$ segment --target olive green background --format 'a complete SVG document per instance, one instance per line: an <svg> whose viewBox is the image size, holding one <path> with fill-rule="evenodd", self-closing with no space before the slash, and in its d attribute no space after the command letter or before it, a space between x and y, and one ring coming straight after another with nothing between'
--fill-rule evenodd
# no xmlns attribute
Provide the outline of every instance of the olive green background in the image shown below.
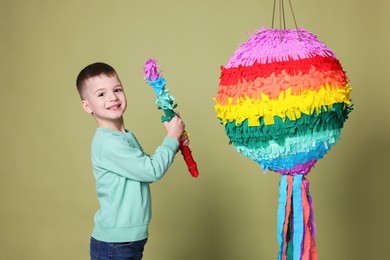
<svg viewBox="0 0 390 260"><path fill-rule="evenodd" d="M105 61L116 68L126 89L129 105L125 115L126 127L134 131L146 151L152 153L164 137L165 131L160 122L160 113L153 103L155 94L143 81L142 68L144 61L150 57L158 59L172 94L176 97L181 114L191 135L191 146L200 170L199 179L191 178L179 155L164 179L152 185L153 201L153 217L144 260L232 260L277 259L276 227L279 175L271 172L264 175L257 164L234 151L215 115L213 98L218 89L220 66L224 65L240 44L248 39L248 33L253 33L262 26L271 27L273 0L126 0L10 1L0 0L0 79L1 84L0 193L0 258L5 260L36 259L88 259L90 234L93 224L93 215L98 207L90 161L90 142L95 130L95 121L81 109L74 81L81 68L94 61ZM298 24L314 33L334 51L349 76L355 110L345 125L340 142L316 166L309 175L316 219L319 259L382 259L387 253L389 238L389 159L390 132L389 114L390 6L389 1L331 0L327 1L295 0L293 4ZM289 9L286 1L287 27L294 27Z"/></svg>

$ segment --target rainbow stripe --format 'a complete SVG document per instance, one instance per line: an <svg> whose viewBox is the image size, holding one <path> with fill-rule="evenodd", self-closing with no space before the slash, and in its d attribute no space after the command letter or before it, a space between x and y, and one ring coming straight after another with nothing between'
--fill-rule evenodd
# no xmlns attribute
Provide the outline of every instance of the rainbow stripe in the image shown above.
<svg viewBox="0 0 390 260"><path fill-rule="evenodd" d="M323 157L340 138L341 129L351 110L350 88L347 77L334 53L318 40L316 36L302 28L299 31L299 38L296 30L269 30L262 28L238 49L230 59L225 67L221 67L221 72L219 88L215 99L216 103L215 108L218 118L225 127L225 131L236 150L245 156L259 163L264 171L269 169L282 174L307 174L317 161Z"/></svg>

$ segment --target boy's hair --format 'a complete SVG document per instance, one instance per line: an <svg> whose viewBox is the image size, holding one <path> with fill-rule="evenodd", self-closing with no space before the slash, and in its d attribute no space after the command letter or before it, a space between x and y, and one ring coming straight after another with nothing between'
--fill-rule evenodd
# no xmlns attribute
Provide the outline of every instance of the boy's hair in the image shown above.
<svg viewBox="0 0 390 260"><path fill-rule="evenodd" d="M111 66L105 63L101 62L97 62L87 66L83 69L80 72L77 77L76 82L77 90L82 100L83 98L83 91L85 86L85 82L90 78L95 77L100 75L111 76L117 76L115 69Z"/></svg>

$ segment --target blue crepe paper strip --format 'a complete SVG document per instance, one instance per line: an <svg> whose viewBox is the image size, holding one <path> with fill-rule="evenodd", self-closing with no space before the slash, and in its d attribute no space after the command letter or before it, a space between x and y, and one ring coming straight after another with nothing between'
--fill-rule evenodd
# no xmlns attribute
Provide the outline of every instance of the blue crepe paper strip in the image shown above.
<svg viewBox="0 0 390 260"><path fill-rule="evenodd" d="M302 249L302 244L304 233L304 220L302 202L302 191L301 189L302 185L302 181L303 175L298 175L293 177L293 260L300 260Z"/></svg>

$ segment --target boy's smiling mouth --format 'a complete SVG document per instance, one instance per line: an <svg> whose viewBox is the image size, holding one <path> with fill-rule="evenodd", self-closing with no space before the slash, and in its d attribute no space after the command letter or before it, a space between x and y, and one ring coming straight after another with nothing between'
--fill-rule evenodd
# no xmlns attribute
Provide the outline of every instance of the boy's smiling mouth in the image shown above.
<svg viewBox="0 0 390 260"><path fill-rule="evenodd" d="M111 110L119 110L121 108L121 104L116 104L111 106L110 106L106 109Z"/></svg>

